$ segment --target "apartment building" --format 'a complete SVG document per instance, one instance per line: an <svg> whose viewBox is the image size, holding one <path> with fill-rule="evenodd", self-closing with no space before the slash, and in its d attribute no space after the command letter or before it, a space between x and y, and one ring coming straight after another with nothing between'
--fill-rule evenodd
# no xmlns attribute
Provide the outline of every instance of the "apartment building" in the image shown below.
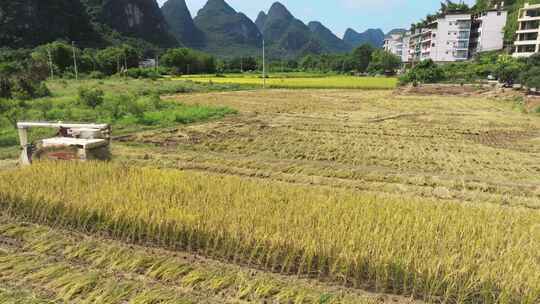
<svg viewBox="0 0 540 304"><path fill-rule="evenodd" d="M502 50L504 47L504 29L508 16L508 12L498 8L480 13L472 16L471 35L469 49L469 55L471 57L478 53L490 51Z"/></svg>
<svg viewBox="0 0 540 304"><path fill-rule="evenodd" d="M411 32L404 32L406 33L392 34L385 37L384 45L384 49L389 52L399 57L403 62L407 62L409 57L409 47Z"/></svg>
<svg viewBox="0 0 540 304"><path fill-rule="evenodd" d="M467 60L469 57L469 43L471 31L471 14L461 13L454 13L441 16L432 22L422 27L412 30L409 41L409 54L407 62L416 62L428 59L431 59L436 62L451 62Z"/></svg>
<svg viewBox="0 0 540 304"><path fill-rule="evenodd" d="M414 27L407 33L400 35L390 35L386 37L384 49L402 58L402 62L417 62L428 59L441 63L468 60L477 53L504 49L504 29L509 13L502 9L505 3L501 1L491 9L475 15L462 11L458 11L441 15L420 27ZM536 28L535 35L528 35L522 37L527 40L522 43L530 43L530 39L534 38L538 52L540 13L540 5L528 6L519 14L523 15L520 20L527 20L521 25L519 33L527 33L532 32L531 28ZM530 51L530 47L520 50ZM535 23L530 22L531 17Z"/></svg>
<svg viewBox="0 0 540 304"><path fill-rule="evenodd" d="M526 3L524 7L519 11L517 36L515 43L515 51L513 55L515 58L529 57L534 54L540 52L540 4L532 5Z"/></svg>

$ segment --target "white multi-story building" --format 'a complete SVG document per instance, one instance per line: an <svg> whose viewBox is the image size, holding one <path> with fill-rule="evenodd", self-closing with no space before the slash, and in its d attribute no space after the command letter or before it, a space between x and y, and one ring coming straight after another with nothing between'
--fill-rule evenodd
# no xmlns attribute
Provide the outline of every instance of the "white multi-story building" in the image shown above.
<svg viewBox="0 0 540 304"><path fill-rule="evenodd" d="M506 24L508 15L507 11L498 9L494 9L477 14L472 16L472 23L470 45L469 51L471 56L482 52L502 50L504 47L504 28Z"/></svg>
<svg viewBox="0 0 540 304"><path fill-rule="evenodd" d="M406 33L392 34L385 37L384 45L384 49L389 52L399 57L402 62L407 62L409 57L409 50L410 32L404 32Z"/></svg>
<svg viewBox="0 0 540 304"><path fill-rule="evenodd" d="M518 58L523 57L528 57L536 53L540 52L540 4L532 5L526 2L525 7L519 10L518 21L519 25L516 33L517 37L515 43L515 51L513 56Z"/></svg>
<svg viewBox="0 0 540 304"><path fill-rule="evenodd" d="M386 36L384 42L384 49L388 52L400 57L402 56L403 48L403 35L401 34L393 34Z"/></svg>
<svg viewBox="0 0 540 304"><path fill-rule="evenodd" d="M436 62L452 62L466 60L469 58L469 42L471 30L471 15L463 13L454 13L441 16L434 21L421 28L414 29L411 34L409 41L409 55L408 62L415 62L430 59Z"/></svg>

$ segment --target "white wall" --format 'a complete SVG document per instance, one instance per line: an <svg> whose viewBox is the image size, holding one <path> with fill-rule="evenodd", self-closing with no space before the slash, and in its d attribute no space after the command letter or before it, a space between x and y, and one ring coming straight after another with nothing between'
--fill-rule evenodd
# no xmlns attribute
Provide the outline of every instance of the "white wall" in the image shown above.
<svg viewBox="0 0 540 304"><path fill-rule="evenodd" d="M507 12L505 11L498 12L494 11L489 11L486 15L479 18L482 22L481 26L479 30L480 34L477 52L481 52L498 50L502 50L504 46L504 28L506 24L507 16Z"/></svg>
<svg viewBox="0 0 540 304"><path fill-rule="evenodd" d="M439 19L437 31L435 32L436 36L433 40L435 44L431 52L431 58L437 62L452 62L467 59L467 55L465 58L459 58L455 56L457 51L456 49L462 42L464 49L468 49L469 40L459 40L460 32L464 31L468 32L467 35L470 35L470 24L471 16L468 14L460 14L458 15L448 15L444 18ZM460 24L468 21L469 23L468 29L463 30L458 28ZM469 52L464 50L466 55Z"/></svg>
<svg viewBox="0 0 540 304"><path fill-rule="evenodd" d="M409 51L410 51L409 47L410 39L410 33L407 33L403 38L403 42L402 57L401 55L402 62L408 62L409 60Z"/></svg>

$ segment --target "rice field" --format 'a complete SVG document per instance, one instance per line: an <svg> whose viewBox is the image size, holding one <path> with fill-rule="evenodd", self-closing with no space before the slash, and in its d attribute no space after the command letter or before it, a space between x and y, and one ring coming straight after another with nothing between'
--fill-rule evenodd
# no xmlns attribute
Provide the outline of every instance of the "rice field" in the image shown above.
<svg viewBox="0 0 540 304"><path fill-rule="evenodd" d="M321 76L317 77L311 76L298 76L292 77L277 74L266 79L266 87L271 88L306 89L380 89L392 89L396 87L398 78L376 77L338 76ZM188 80L200 83L225 84L232 84L256 86L263 87L263 78L257 75L236 75L232 74L219 77L207 75L208 76L184 76L172 79L175 80Z"/></svg>
<svg viewBox="0 0 540 304"><path fill-rule="evenodd" d="M286 277L213 261L189 254L124 244L119 242L68 231L22 222L2 215L0 222L0 302L17 304L26 303L223 303L271 302L276 303L346 303L375 304L380 295L344 290L307 280L301 281ZM398 297L387 299L408 303Z"/></svg>
<svg viewBox="0 0 540 304"><path fill-rule="evenodd" d="M172 249L193 252L224 261L251 266L286 275L297 275L328 280L347 286L370 289L380 292L413 296L427 300L448 303L537 303L540 299L540 212L522 208L511 208L480 203L473 204L420 198L413 199L394 195L374 195L330 188L320 188L254 181L233 177L105 164L44 163L19 170L0 173L0 206L9 216L93 234L104 234L122 241L143 244L153 244Z"/></svg>
<svg viewBox="0 0 540 304"><path fill-rule="evenodd" d="M13 170L14 160L0 161L0 303L400 303L540 303L540 118L534 114L524 114L516 99L474 93L420 96L389 90L325 89L297 89L278 89L168 95L162 98L187 105L224 106L238 110L237 115L191 124L121 132L114 138L112 163L44 163ZM322 80L316 75L277 75L284 78Z"/></svg>

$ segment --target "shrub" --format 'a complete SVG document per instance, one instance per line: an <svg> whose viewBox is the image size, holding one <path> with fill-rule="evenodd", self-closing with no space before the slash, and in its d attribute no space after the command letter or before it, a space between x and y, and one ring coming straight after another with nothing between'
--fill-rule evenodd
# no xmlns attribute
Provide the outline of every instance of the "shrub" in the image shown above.
<svg viewBox="0 0 540 304"><path fill-rule="evenodd" d="M389 52L382 50L377 50L371 54L371 61L368 67L368 72L371 74L378 74L395 75L396 71L401 65L401 59L395 55Z"/></svg>
<svg viewBox="0 0 540 304"><path fill-rule="evenodd" d="M94 109L104 103L104 93L101 89L95 88L91 88L81 87L80 89L79 87L78 95L80 103Z"/></svg>
<svg viewBox="0 0 540 304"><path fill-rule="evenodd" d="M88 77L92 79L101 79L105 78L105 74L101 73L103 72L97 71L92 71L92 72L88 74Z"/></svg>
<svg viewBox="0 0 540 304"><path fill-rule="evenodd" d="M520 73L523 71L524 67L522 63L516 59L509 55L500 55L497 60L495 73L500 82L508 84L512 84L516 82L520 77Z"/></svg>
<svg viewBox="0 0 540 304"><path fill-rule="evenodd" d="M70 71L66 71L60 76L64 79L75 79L75 75L74 72Z"/></svg>
<svg viewBox="0 0 540 304"><path fill-rule="evenodd" d="M150 68L132 68L127 71L127 75L132 78L138 78L145 79L143 78L150 79L155 79L153 80L160 78L161 75L154 69Z"/></svg>
<svg viewBox="0 0 540 304"><path fill-rule="evenodd" d="M26 100L45 97L51 95L51 93L44 83L40 81L34 80L29 77L24 76L22 77L18 77L11 81L10 93L11 97L17 99Z"/></svg>
<svg viewBox="0 0 540 304"><path fill-rule="evenodd" d="M529 88L534 88L538 90L540 90L540 74L534 74L536 75L531 75L524 80L523 84L527 86ZM536 72L540 73L540 69L534 69L537 70L532 72Z"/></svg>
<svg viewBox="0 0 540 304"><path fill-rule="evenodd" d="M10 80L6 77L0 77L0 98L10 98L12 97L11 92L11 87L12 85Z"/></svg>
<svg viewBox="0 0 540 304"><path fill-rule="evenodd" d="M18 144L18 138L17 134L14 129L9 129L11 130L0 130L0 147L5 147L14 146Z"/></svg>
<svg viewBox="0 0 540 304"><path fill-rule="evenodd" d="M400 78L400 83L403 84L412 83L434 83L442 81L445 79L445 74L443 69L437 65L430 59L422 61L415 66Z"/></svg>

